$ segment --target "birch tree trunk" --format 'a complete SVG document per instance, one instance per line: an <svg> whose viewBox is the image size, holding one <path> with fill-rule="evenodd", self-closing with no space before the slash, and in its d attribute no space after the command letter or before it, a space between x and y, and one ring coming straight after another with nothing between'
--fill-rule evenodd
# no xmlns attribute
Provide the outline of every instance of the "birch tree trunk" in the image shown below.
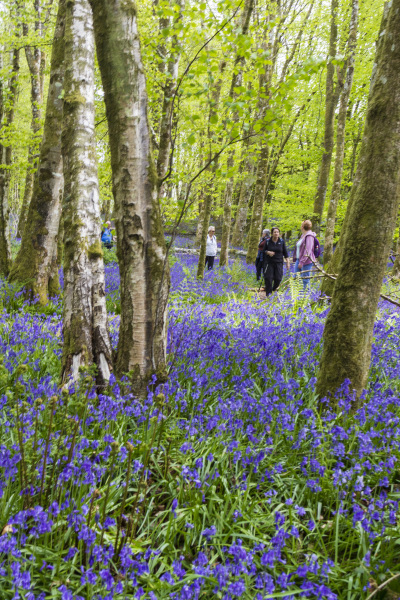
<svg viewBox="0 0 400 600"><path fill-rule="evenodd" d="M31 128L35 138L41 128L41 110L43 86L41 84L41 50L38 44L38 39L41 33L41 5L40 0L34 0L34 8L36 17L35 24L35 31L37 35L36 45L32 47L28 45L25 48L25 54L30 74L31 90L31 109L32 113ZM17 237L22 238L27 216L28 208L32 197L34 181L34 174L38 157L36 156L37 140L34 139L28 151L28 164L26 173L24 194L18 226ZM28 25L23 23L23 33L26 38L29 33Z"/></svg>
<svg viewBox="0 0 400 600"><path fill-rule="evenodd" d="M11 264L10 240L9 221L9 190L10 172L9 168L12 164L12 145L7 146L0 144L0 275L4 276L8 276ZM9 87L7 94L7 106L6 103L6 93L0 80L0 126L3 122L8 128L13 124L17 97L19 70L19 49L15 48L12 54L12 66Z"/></svg>
<svg viewBox="0 0 400 600"><path fill-rule="evenodd" d="M20 248L10 273L10 280L23 282L29 297L37 296L41 304L46 304L49 298L57 293L59 286L58 281L57 248L63 187L63 166L61 148L61 134L63 111L62 93L64 81L64 54L65 8L66 0L60 0L59 5L52 49L50 80L48 94L43 136L32 198L28 208L26 224L24 229Z"/></svg>
<svg viewBox="0 0 400 600"><path fill-rule="evenodd" d="M332 304L325 326L323 338L323 350L317 386L318 393L321 397L334 392L348 378L359 396L366 385L370 363L373 331L378 301L385 272L398 212L400 184L400 44L398 38L400 27L400 0L393 0L389 3L389 12L386 26L382 27L370 91L365 126L355 184L352 189L350 207ZM371 246L371 232L373 232L373 243Z"/></svg>
<svg viewBox="0 0 400 600"><path fill-rule="evenodd" d="M223 212L222 232L220 252L220 266L225 266L228 262L228 252L231 227L232 209L233 181L233 176L230 175L226 186L224 195ZM243 70L245 63L245 59L242 54L238 54L235 61L230 90L229 97L234 101L237 94L236 89L242 85L243 75ZM241 35L245 37L248 33L251 17L254 7L254 0L246 0L241 19ZM227 168L228 172L233 171L235 151L233 147L229 152L227 163ZM232 118L233 123L237 123L239 118L238 112L235 108Z"/></svg>
<svg viewBox="0 0 400 600"><path fill-rule="evenodd" d="M343 168L345 148L345 134L347 115L350 96L353 82L357 36L359 3L358 0L353 0L348 45L348 50L349 54L345 81L340 100L340 106L337 127L335 168L331 196L328 211L325 233L324 254L324 263L328 263L332 259L335 224L337 208L340 199L343 173Z"/></svg>
<svg viewBox="0 0 400 600"><path fill-rule="evenodd" d="M166 343L166 314L170 281L165 243L157 194L158 179L150 148L150 132L148 120L148 101L134 4L117 0L89 0L93 10L97 53L105 95L106 113L108 118L117 236L117 247L121 284L121 318L116 365L118 374L130 372L137 392L145 393L148 382L154 373L160 382L165 380Z"/></svg>
<svg viewBox="0 0 400 600"><path fill-rule="evenodd" d="M315 229L319 231L319 225L323 212L329 179L330 169L334 144L334 123L335 111L338 100L339 87L334 83L335 67L331 60L336 57L337 37L337 20L338 0L331 0L331 25L330 32L329 53L326 78L325 107L323 154L318 177L317 189L314 201L314 216L313 220L316 226Z"/></svg>
<svg viewBox="0 0 400 600"><path fill-rule="evenodd" d="M71 375L74 382L78 378L80 366L96 364L98 371L97 381L100 385L109 379L111 366L111 346L108 334L103 259L100 239L101 229L95 142L94 71L94 42L92 14L88 0L75 0L66 4L65 41L65 85L62 136L62 149L65 179L63 205L64 237L64 303L63 326L64 341L62 367L62 380L67 383Z"/></svg>

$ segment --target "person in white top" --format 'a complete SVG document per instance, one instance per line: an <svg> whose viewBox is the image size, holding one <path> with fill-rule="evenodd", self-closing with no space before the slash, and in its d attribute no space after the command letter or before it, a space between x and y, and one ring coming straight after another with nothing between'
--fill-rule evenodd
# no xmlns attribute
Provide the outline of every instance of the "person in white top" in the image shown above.
<svg viewBox="0 0 400 600"><path fill-rule="evenodd" d="M215 227L209 226L208 233L206 243L206 254L205 265L207 266L208 270L212 270L213 268L215 257L217 253L217 241L215 235Z"/></svg>

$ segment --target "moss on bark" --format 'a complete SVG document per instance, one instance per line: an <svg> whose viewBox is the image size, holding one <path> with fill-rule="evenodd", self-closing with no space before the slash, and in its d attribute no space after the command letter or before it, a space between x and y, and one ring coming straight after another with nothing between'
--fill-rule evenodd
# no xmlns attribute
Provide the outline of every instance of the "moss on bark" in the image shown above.
<svg viewBox="0 0 400 600"><path fill-rule="evenodd" d="M346 226L341 246L340 260L331 309L326 322L323 339L323 350L317 387L320 397L333 392L348 378L359 396L366 385L370 361L376 311L398 212L400 177L400 45L397 40L400 29L400 0L392 0L387 25L383 30L377 52L376 71L370 91L364 134L356 178L356 183L353 187L346 220Z"/></svg>

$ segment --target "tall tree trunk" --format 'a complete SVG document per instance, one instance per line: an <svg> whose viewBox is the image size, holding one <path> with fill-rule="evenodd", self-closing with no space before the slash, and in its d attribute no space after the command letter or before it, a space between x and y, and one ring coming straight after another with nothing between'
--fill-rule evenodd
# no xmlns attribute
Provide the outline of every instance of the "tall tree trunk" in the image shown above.
<svg viewBox="0 0 400 600"><path fill-rule="evenodd" d="M99 195L95 146L94 65L94 43L92 13L88 0L75 0L66 4L65 37L65 87L62 135L62 148L65 180L63 204L64 236L64 303L63 326L64 341L62 367L62 380L67 383L71 375L74 381L78 378L79 367L94 363L98 368L97 382L101 384L109 379L111 366L111 346L108 334L103 260L100 238L101 233Z"/></svg>
<svg viewBox="0 0 400 600"><path fill-rule="evenodd" d="M131 372L138 393L144 393L148 382L154 373L161 382L165 377L166 345L166 314L170 280L157 191L158 179L150 148L150 132L148 120L148 101L134 4L117 0L90 0L94 16L96 47L104 90L109 131L117 237L117 247L121 284L121 318L116 366L118 374Z"/></svg>
<svg viewBox="0 0 400 600"><path fill-rule="evenodd" d="M201 242L203 229L204 209L204 189L202 189L200 193L198 207L199 214L198 219L198 224L197 222L195 241L196 245L199 245Z"/></svg>
<svg viewBox="0 0 400 600"><path fill-rule="evenodd" d="M160 194L162 191L162 180L167 174L169 163L171 147L171 138L173 119L172 111L173 109L173 102L178 76L178 72L181 50L176 32L171 39L171 50L167 65L166 80L165 79L162 112L160 124L160 131L157 162L157 173L160 184ZM173 24L176 28L181 19L185 4L185 0L175 0L178 7L178 12Z"/></svg>
<svg viewBox="0 0 400 600"><path fill-rule="evenodd" d="M9 221L9 196L10 168L12 164L12 145L7 146L0 144L0 275L4 276L8 276L11 264L10 240ZM7 106L6 103L6 93L1 82L0 97L0 125L3 124L9 127L13 125L17 97L19 70L19 49L15 48L12 54L12 66L9 87L7 94Z"/></svg>
<svg viewBox="0 0 400 600"><path fill-rule="evenodd" d="M334 144L334 123L335 111L338 100L339 90L339 86L334 83L335 67L332 61L336 57L337 37L337 20L338 0L331 0L331 20L329 50L326 79L325 108L324 135L323 154L318 177L317 191L314 200L314 215L315 229L319 230L319 224L322 216L329 180L330 169Z"/></svg>
<svg viewBox="0 0 400 600"><path fill-rule="evenodd" d="M241 184L238 204L235 222L231 242L233 247L243 247L244 245L245 232L250 198L253 184L254 170L254 158L251 156L247 156L244 163L243 174L243 178Z"/></svg>
<svg viewBox="0 0 400 600"><path fill-rule="evenodd" d="M268 174L269 154L269 145L265 142L261 149L258 161L256 182L255 185L254 198L250 224L250 229L248 237L248 248L246 257L246 261L249 265L254 262L257 253L257 249L260 237L262 225L262 220L267 178Z"/></svg>
<svg viewBox="0 0 400 600"><path fill-rule="evenodd" d="M369 99L361 151L351 203L331 309L326 322L323 338L323 350L317 386L318 395L324 396L329 392L333 393L348 378L359 396L366 385L370 362L373 331L378 301L385 272L398 212L400 184L400 45L397 40L400 29L400 0L391 0L387 25L382 27ZM371 245L371 232L373 232L373 242Z"/></svg>
<svg viewBox="0 0 400 600"><path fill-rule="evenodd" d="M348 50L349 54L347 68L346 78L341 96L337 127L335 169L332 189L328 212L325 232L324 255L324 263L328 263L332 259L335 224L337 208L341 193L345 147L345 133L348 108L354 73L355 57L357 42L358 14L359 6L359 0L353 0L348 43Z"/></svg>
<svg viewBox="0 0 400 600"><path fill-rule="evenodd" d="M358 183L358 170L354 179L349 198L344 219L342 225L338 243L330 261L325 266L325 270L331 274L337 274L341 258L344 241L348 232L348 228L353 201L356 196L354 189ZM387 38L383 35L387 24L389 12L389 2L385 2L380 29L380 34L378 38L376 53L378 57L382 51L381 47L383 42ZM325 278L322 283L321 288L321 293L332 296L335 288L335 281L329 278ZM370 87L369 95L370 97L376 80L377 72L377 62L375 62L373 66Z"/></svg>
<svg viewBox="0 0 400 600"><path fill-rule="evenodd" d="M38 157L36 151L38 143L37 135L41 128L41 110L42 98L41 71L41 50L38 43L41 32L41 5L40 0L34 0L35 20L36 45L32 47L28 45L25 48L25 54L30 74L31 86L31 110L32 114L31 127L34 137L28 152L28 164L26 173L24 194L18 226L17 237L22 238L22 236L26 221L28 209L32 197L34 182L34 173L36 169ZM23 24L23 32L26 38L29 33L29 29L27 24Z"/></svg>
<svg viewBox="0 0 400 600"><path fill-rule="evenodd" d="M249 264L253 263L256 257L259 240L262 227L262 219L264 202L268 171L270 147L265 137L261 141L256 170L256 180L254 190L254 197L250 222L250 227L248 237L246 261ZM268 40L264 44L264 50L268 50L271 57L271 64L266 64L263 72L259 78L259 95L257 111L259 120L263 119L269 106L270 87L278 50L278 45L276 37L276 31L274 27L268 34ZM273 21L277 14L270 14L268 20ZM275 9L279 12L279 2Z"/></svg>
<svg viewBox="0 0 400 600"><path fill-rule="evenodd" d="M228 262L228 254L231 224L233 185L233 175L230 173L224 195L223 212L222 231L219 266L225 266ZM233 102L237 94L236 89L242 85L243 75L243 70L245 63L245 59L243 55L238 53L235 61L229 96ZM241 18L241 35L245 37L248 33L251 17L254 7L254 0L246 0ZM227 162L227 168L228 172L233 171L235 151L233 147L229 152ZM233 123L237 123L239 118L238 111L235 109L232 118Z"/></svg>
<svg viewBox="0 0 400 600"><path fill-rule="evenodd" d="M202 279L204 274L206 251L206 244L213 200L214 198L214 179L215 173L218 167L218 161L216 158L213 163L208 165L207 170L211 176L207 182L203 202L203 209L201 230L202 234L200 246L199 259L197 271L197 277ZM212 122L218 111L220 97L222 84L222 76L226 65L226 61L221 61L219 67L220 75L212 91L212 96L208 124L208 142L211 149L208 158L209 162L212 157L212 144L214 140L214 136Z"/></svg>
<svg viewBox="0 0 400 600"><path fill-rule="evenodd" d="M61 134L63 111L62 93L64 81L64 54L65 8L66 0L60 0L57 17L52 50L50 79L43 136L32 198L28 207L27 218L19 251L10 273L10 280L23 282L29 297L37 296L41 304L46 304L49 298L55 295L58 288L58 278L57 269L54 265L54 256L57 252L57 239L59 228L63 187L63 165L61 149Z"/></svg>

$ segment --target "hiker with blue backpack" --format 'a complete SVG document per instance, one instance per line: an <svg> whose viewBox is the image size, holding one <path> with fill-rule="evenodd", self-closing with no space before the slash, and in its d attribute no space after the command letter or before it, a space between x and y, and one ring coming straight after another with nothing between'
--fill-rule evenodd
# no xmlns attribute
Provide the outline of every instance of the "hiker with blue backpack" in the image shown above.
<svg viewBox="0 0 400 600"><path fill-rule="evenodd" d="M306 290L309 284L311 273L313 266L321 252L320 245L315 233L312 230L312 224L310 220L304 220L301 226L301 232L302 234L300 239L297 243L295 249L295 256L296 260L295 265L295 273L300 272L303 280L303 289Z"/></svg>
<svg viewBox="0 0 400 600"><path fill-rule="evenodd" d="M271 237L266 242L264 246L264 258L263 262L264 266L264 272L265 292L267 296L278 288L283 278L283 264L285 259L287 268L290 271L290 261L285 242L280 236L280 229L277 227L273 227L271 231Z"/></svg>

